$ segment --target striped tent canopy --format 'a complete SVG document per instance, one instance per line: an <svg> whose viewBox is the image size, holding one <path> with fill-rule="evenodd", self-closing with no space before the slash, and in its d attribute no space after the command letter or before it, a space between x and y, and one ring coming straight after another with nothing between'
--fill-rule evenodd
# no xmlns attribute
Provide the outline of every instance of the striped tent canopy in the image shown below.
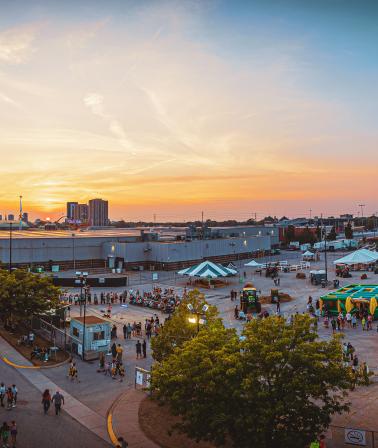
<svg viewBox="0 0 378 448"><path fill-rule="evenodd" d="M237 274L236 270L214 263L210 261L205 261L197 265L178 271L178 275L185 275L193 277L212 278L226 277L228 276Z"/></svg>

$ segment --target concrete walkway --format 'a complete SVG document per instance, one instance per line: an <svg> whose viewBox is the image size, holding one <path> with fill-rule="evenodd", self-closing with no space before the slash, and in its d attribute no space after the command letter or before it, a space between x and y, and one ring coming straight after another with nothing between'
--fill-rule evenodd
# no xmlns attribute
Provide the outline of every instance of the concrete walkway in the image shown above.
<svg viewBox="0 0 378 448"><path fill-rule="evenodd" d="M63 394L65 401L62 409L69 415L76 420L82 425L105 441L110 443L107 430L107 424L106 419L76 399L65 390L47 378L40 369L26 368L18 368L17 371L31 384L42 393L45 389L49 389L52 396L58 390ZM22 366L29 367L33 364L25 358L15 349L0 337L0 355L6 357L16 364Z"/></svg>
<svg viewBox="0 0 378 448"><path fill-rule="evenodd" d="M113 433L114 431L116 437L122 436L128 443L130 448L159 448L159 446L157 445L146 436L140 427L138 414L141 401L146 397L145 393L141 391L133 389L130 389L123 394L117 401L111 411L112 417Z"/></svg>

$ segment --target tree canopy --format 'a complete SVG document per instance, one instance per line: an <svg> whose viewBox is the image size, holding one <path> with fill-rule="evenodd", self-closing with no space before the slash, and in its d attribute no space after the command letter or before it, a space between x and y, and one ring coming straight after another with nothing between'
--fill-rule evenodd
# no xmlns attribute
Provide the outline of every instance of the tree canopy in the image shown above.
<svg viewBox="0 0 378 448"><path fill-rule="evenodd" d="M4 270L0 270L0 314L6 319L15 322L31 317L34 314L43 314L54 308L58 305L60 290L52 284L51 278L46 276L31 273L24 270L17 269L11 272Z"/></svg>
<svg viewBox="0 0 378 448"><path fill-rule="evenodd" d="M344 229L345 238L348 239L353 239L353 230L352 226L350 222L348 222Z"/></svg>
<svg viewBox="0 0 378 448"><path fill-rule="evenodd" d="M180 347L184 342L194 337L197 332L197 326L189 321L191 314L187 306L189 304L193 305L194 310L201 310L206 303L204 294L197 290L193 290L188 293L186 298L184 298L171 316L170 319L166 320L158 336L152 339L151 344L153 354L153 358L157 361L161 361L173 352L176 347ZM204 315L208 325L219 319L216 307L210 306Z"/></svg>
<svg viewBox="0 0 378 448"><path fill-rule="evenodd" d="M198 335L187 340L162 361L154 366L151 386L155 396L168 405L173 413L182 417L182 423L177 427L196 440L209 440L220 446L232 442L233 446L243 448L254 446L261 448L304 448L329 426L332 414L349 410L345 400L347 391L353 386L350 368L344 365L341 345L337 336L328 341L319 340L310 316L298 315L290 324L280 317L253 320L246 325L241 340L234 329L227 329L218 321L212 325L204 327Z"/></svg>

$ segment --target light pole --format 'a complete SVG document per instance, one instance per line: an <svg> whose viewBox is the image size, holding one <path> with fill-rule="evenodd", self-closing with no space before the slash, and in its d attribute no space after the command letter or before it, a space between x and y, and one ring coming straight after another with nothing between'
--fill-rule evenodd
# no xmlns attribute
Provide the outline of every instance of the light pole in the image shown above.
<svg viewBox="0 0 378 448"><path fill-rule="evenodd" d="M82 359L84 362L85 358L85 345L86 323L86 314L87 292L87 279L88 273L86 272L76 272L76 276L77 278L76 282L80 282L80 317L82 313L82 305L84 305L83 328L83 332L82 353ZM84 297L83 294L83 288L84 290Z"/></svg>
<svg viewBox="0 0 378 448"><path fill-rule="evenodd" d="M75 233L73 233L71 234L72 238L72 250L73 266L74 271L76 268L75 251Z"/></svg>
<svg viewBox="0 0 378 448"><path fill-rule="evenodd" d="M209 307L207 304L204 304L201 309L196 309L193 305L189 303L187 306L188 309L193 316L188 318L188 321L191 323L197 324L197 333L198 335L200 329L201 317L203 321L202 323L204 323L204 315L207 311Z"/></svg>
<svg viewBox="0 0 378 448"><path fill-rule="evenodd" d="M13 271L12 270L12 240L13 224L14 223L10 222L9 235L9 272Z"/></svg>

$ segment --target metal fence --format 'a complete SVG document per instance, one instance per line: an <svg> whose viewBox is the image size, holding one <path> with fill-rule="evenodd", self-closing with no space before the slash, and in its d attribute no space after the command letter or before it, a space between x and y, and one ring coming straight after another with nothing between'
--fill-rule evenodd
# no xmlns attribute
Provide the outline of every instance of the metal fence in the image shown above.
<svg viewBox="0 0 378 448"><path fill-rule="evenodd" d="M326 436L327 448L350 448L353 446L359 447L374 448L378 448L378 432L361 428L347 427L331 425L327 431Z"/></svg>
<svg viewBox="0 0 378 448"><path fill-rule="evenodd" d="M79 345L82 342L80 340L70 335L68 329L61 329L55 326L50 322L41 318L33 318L33 330L42 337L47 340L49 340L52 345L53 346L72 353L72 348L73 344Z"/></svg>

